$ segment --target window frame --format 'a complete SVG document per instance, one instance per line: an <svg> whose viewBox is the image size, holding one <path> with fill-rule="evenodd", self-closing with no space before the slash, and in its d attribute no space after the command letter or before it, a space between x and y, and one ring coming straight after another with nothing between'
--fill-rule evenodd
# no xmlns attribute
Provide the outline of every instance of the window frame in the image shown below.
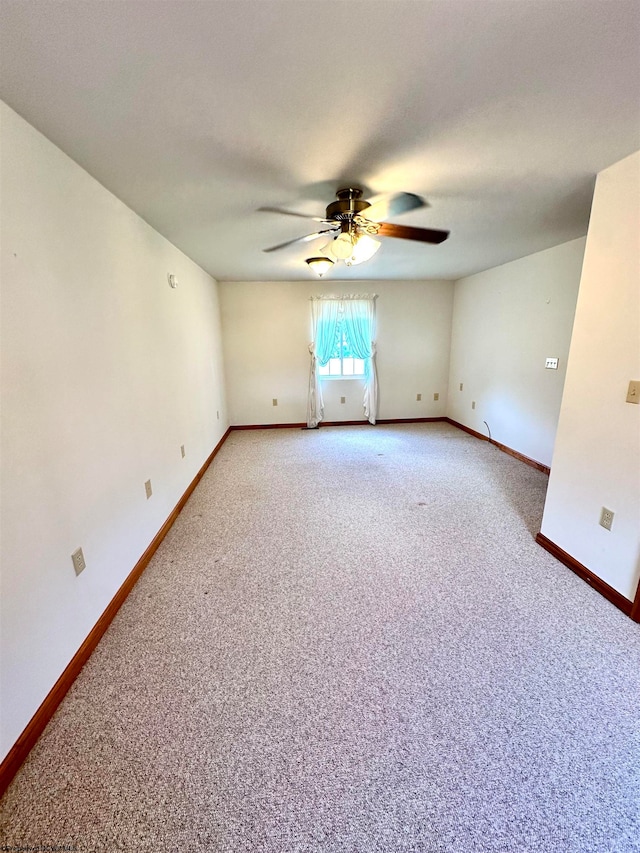
<svg viewBox="0 0 640 853"><path fill-rule="evenodd" d="M340 338L338 343L339 355L331 358L324 367L318 366L317 368L318 378L322 380L360 380L365 378L365 359L358 358L352 355L344 356L344 348L348 345L344 329L340 325ZM362 367L362 372L347 374L344 373L344 362L345 358L350 358L353 360L355 369L355 362L361 363ZM340 374L321 373L321 371L330 367L331 361L340 360Z"/></svg>

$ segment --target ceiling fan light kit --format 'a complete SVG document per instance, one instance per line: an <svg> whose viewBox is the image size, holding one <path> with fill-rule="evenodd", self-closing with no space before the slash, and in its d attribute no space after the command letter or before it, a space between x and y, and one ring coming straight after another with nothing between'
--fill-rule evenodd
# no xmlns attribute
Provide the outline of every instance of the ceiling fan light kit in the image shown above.
<svg viewBox="0 0 640 853"><path fill-rule="evenodd" d="M374 238L380 236L392 237L432 244L442 243L449 235L448 231L401 226L382 221L389 216L394 216L428 205L423 199L412 193L395 193L370 202L361 198L362 189L348 187L336 191L337 200L327 206L325 219L312 216L307 218L334 226L263 250L268 253L299 242L306 242L326 234L332 234L332 240L320 250L325 256L306 259L306 264L321 276L337 261L342 260L348 267L371 259L382 243ZM265 212L274 212L301 217L306 215L269 206L258 209Z"/></svg>
<svg viewBox="0 0 640 853"><path fill-rule="evenodd" d="M353 247L352 255L344 261L348 267L354 265L370 260L383 244L379 241L366 234L359 236Z"/></svg>
<svg viewBox="0 0 640 853"><path fill-rule="evenodd" d="M336 260L346 260L352 253L354 246L354 241L351 232L342 232L325 246L320 250Z"/></svg>

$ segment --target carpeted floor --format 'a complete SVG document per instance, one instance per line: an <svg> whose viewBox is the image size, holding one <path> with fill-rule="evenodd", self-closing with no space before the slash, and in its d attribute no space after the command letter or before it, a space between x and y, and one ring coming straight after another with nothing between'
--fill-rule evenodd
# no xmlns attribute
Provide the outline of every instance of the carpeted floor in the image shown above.
<svg viewBox="0 0 640 853"><path fill-rule="evenodd" d="M535 544L547 481L544 475L447 424L233 432L3 799L1 846L68 845L78 851L213 851L217 853L494 853L629 853L640 850L640 628Z"/></svg>

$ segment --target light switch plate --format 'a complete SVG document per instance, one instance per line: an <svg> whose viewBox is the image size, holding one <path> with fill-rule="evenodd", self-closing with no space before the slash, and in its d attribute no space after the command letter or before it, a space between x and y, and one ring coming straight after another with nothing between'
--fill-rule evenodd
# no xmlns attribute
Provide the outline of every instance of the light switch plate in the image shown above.
<svg viewBox="0 0 640 853"><path fill-rule="evenodd" d="M629 383L627 396L626 398L626 402L631 403L640 404L640 380L631 380Z"/></svg>

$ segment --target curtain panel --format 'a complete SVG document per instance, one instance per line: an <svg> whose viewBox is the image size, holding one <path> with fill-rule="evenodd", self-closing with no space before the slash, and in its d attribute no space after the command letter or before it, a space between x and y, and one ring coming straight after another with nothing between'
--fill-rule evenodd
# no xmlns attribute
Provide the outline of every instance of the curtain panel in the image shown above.
<svg viewBox="0 0 640 853"><path fill-rule="evenodd" d="M366 419L375 425L377 413L378 389L376 362L376 325L375 296L343 296L339 297L315 297L311 301L313 339L309 347L311 357L307 414L307 424L309 428L316 428L323 418L324 410L322 387L317 368L328 363L334 346L339 322L342 322L355 357L365 361L363 409Z"/></svg>

